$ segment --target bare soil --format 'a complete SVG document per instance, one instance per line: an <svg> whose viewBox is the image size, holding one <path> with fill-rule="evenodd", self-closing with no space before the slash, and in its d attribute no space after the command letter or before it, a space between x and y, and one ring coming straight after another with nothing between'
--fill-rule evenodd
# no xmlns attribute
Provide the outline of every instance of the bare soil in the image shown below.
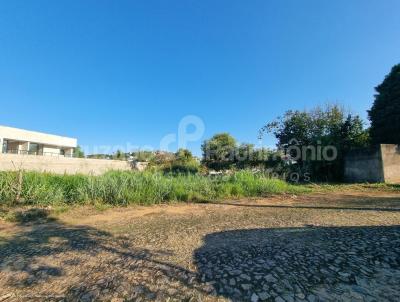
<svg viewBox="0 0 400 302"><path fill-rule="evenodd" d="M400 193L371 190L345 190L336 192L323 192L299 196L289 195L257 199L233 200L213 203L177 204L142 207L111 208L101 212L89 207L77 207L41 223L11 223L0 221L0 301L223 301L227 300L238 301L399 301L400 295Z"/></svg>

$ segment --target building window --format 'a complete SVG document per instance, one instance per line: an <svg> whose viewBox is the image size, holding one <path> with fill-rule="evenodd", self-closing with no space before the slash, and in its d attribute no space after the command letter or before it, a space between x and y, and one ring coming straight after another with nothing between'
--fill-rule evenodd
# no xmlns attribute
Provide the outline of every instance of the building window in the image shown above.
<svg viewBox="0 0 400 302"><path fill-rule="evenodd" d="M39 147L39 145L35 143L30 143L29 145L29 149L28 154L34 155L38 155Z"/></svg>
<svg viewBox="0 0 400 302"><path fill-rule="evenodd" d="M2 153L7 153L7 140L3 140L2 149Z"/></svg>

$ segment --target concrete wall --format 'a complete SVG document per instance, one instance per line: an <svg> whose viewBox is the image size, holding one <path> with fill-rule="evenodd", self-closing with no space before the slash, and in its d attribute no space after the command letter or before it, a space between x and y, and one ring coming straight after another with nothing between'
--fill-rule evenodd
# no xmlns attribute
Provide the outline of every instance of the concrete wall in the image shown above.
<svg viewBox="0 0 400 302"><path fill-rule="evenodd" d="M394 145L385 144L381 146L381 153L383 164L383 171L385 182L390 183L400 183L400 146Z"/></svg>
<svg viewBox="0 0 400 302"><path fill-rule="evenodd" d="M372 182L400 183L400 147L392 144L384 144L368 149L353 150L345 157L345 180L348 182Z"/></svg>
<svg viewBox="0 0 400 302"><path fill-rule="evenodd" d="M74 174L78 173L87 174L99 175L110 170L123 170L127 171L132 170L130 163L126 161L107 160L97 159L91 159L71 158L60 156L50 157L52 156L19 155L13 154L0 154L0 171L13 171L21 169L28 171L50 172L60 174Z"/></svg>
<svg viewBox="0 0 400 302"><path fill-rule="evenodd" d="M345 181L354 183L361 182L384 182L384 178L382 161L381 156L380 148L381 147L377 146L369 149L361 149L352 151L346 156L345 161Z"/></svg>

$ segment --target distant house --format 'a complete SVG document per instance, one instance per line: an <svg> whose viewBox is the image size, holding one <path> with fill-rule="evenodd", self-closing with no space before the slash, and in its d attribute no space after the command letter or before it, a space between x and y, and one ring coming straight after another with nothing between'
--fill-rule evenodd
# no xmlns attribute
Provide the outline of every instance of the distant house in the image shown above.
<svg viewBox="0 0 400 302"><path fill-rule="evenodd" d="M0 126L0 147L1 145L0 153L27 155L59 156L72 157L74 153L74 150L77 146L77 139L32 131L9 127L4 126Z"/></svg>

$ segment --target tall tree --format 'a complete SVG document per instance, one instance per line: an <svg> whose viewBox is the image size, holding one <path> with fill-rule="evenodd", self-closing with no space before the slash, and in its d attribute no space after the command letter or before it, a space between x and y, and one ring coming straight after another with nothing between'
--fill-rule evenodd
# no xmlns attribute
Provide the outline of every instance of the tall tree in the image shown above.
<svg viewBox="0 0 400 302"><path fill-rule="evenodd" d="M202 146L203 158L203 163L209 168L218 170L227 169L233 165L235 157L235 153L237 145L236 139L227 133L221 133L215 135L210 139L205 141Z"/></svg>
<svg viewBox="0 0 400 302"><path fill-rule="evenodd" d="M363 128L363 122L358 116L346 115L343 109L336 105L329 105L324 108L318 107L309 111L287 111L284 116L266 125L261 131L261 135L265 132L271 133L278 139L278 147L286 151L291 158L296 158L296 163L292 169L305 173L310 173L312 178L316 180L341 180L343 173L343 158L348 151L354 148L365 147L368 143L368 134ZM323 156L318 156L319 150L323 150L327 146L332 147L336 150L336 158L325 160Z"/></svg>
<svg viewBox="0 0 400 302"><path fill-rule="evenodd" d="M385 78L383 82L378 86L375 89L377 93L372 107L369 111L369 118L371 122L371 127L370 132L372 143L377 144L383 143L400 144L400 64L394 66L389 74Z"/></svg>
<svg viewBox="0 0 400 302"><path fill-rule="evenodd" d="M191 151L187 149L180 148L175 154L176 160L178 161L185 162L189 162L194 159L193 155Z"/></svg>
<svg viewBox="0 0 400 302"><path fill-rule="evenodd" d="M84 158L85 156L84 152L80 146L78 146L74 149L73 156L73 157L80 158Z"/></svg>

